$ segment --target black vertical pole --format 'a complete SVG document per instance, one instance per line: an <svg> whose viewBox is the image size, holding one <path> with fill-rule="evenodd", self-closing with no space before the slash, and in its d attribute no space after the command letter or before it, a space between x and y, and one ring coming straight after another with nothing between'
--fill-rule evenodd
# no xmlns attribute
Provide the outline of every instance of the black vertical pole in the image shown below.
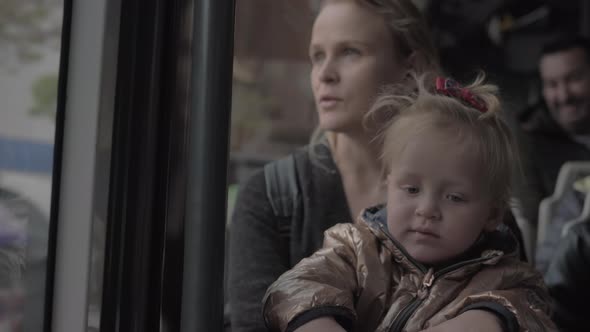
<svg viewBox="0 0 590 332"><path fill-rule="evenodd" d="M192 108L190 116L190 133L186 216L181 328L182 332L207 331L221 331L223 324L223 283L225 220L227 172L233 52L234 0L196 0L194 10L192 81Z"/></svg>
<svg viewBox="0 0 590 332"><path fill-rule="evenodd" d="M580 34L585 37L589 38L590 36L590 1L585 0L581 0L579 1L580 5Z"/></svg>
<svg viewBox="0 0 590 332"><path fill-rule="evenodd" d="M167 50L164 46L168 8L173 2L168 0L122 0L120 9L119 46L117 60L117 75L110 172L109 195L105 247L104 275L100 319L100 330L118 332L159 331L161 304L162 277L161 268L164 251L163 234L165 227L163 216L167 208L161 184L166 178L161 171L166 163L162 137L167 126L164 120L171 107L169 103L163 104L162 93L163 89L172 84L162 73L165 67L161 60Z"/></svg>

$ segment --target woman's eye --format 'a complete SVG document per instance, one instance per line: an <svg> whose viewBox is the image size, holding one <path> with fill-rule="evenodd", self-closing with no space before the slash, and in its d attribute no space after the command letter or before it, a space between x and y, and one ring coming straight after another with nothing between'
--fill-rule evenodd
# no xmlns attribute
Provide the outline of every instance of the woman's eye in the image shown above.
<svg viewBox="0 0 590 332"><path fill-rule="evenodd" d="M310 59L312 63L316 63L320 62L323 58L324 57L324 53L322 52L315 52L310 54Z"/></svg>
<svg viewBox="0 0 590 332"><path fill-rule="evenodd" d="M344 48L342 53L347 56L352 55L360 55L360 51L359 50L354 48L350 48L348 47L349 48Z"/></svg>

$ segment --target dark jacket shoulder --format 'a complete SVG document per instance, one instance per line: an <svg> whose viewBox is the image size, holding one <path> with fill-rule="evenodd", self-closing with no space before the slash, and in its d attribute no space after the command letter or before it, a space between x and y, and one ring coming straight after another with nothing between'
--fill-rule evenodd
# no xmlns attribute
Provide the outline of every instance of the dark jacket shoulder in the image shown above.
<svg viewBox="0 0 590 332"><path fill-rule="evenodd" d="M574 226L561 241L547 272L545 278L550 293L555 300L554 320L562 331L580 331L585 329L587 324L587 302L590 295L590 286L587 281L590 280L590 223L587 222Z"/></svg>
<svg viewBox="0 0 590 332"><path fill-rule="evenodd" d="M544 104L540 104L531 108L527 117L519 119L521 131L519 137L521 141L523 171L524 179L519 185L518 194L524 209L524 215L531 223L536 224L538 215L538 206L541 200L553 193L559 172L563 164L568 161L581 160L590 160L590 149L571 138L556 122L552 117Z"/></svg>

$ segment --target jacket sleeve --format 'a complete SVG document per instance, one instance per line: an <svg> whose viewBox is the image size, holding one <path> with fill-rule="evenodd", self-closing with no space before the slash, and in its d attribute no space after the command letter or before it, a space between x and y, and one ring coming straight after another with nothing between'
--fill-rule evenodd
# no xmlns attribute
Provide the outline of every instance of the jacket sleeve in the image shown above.
<svg viewBox="0 0 590 332"><path fill-rule="evenodd" d="M555 306L554 319L556 323L562 331L580 331L587 328L587 306L590 295L590 288L588 282L590 279L590 224L582 224L572 229L568 236L563 240L558 248L547 272L545 278L550 293L555 301Z"/></svg>
<svg viewBox="0 0 590 332"><path fill-rule="evenodd" d="M482 309L491 311L497 314L503 321L507 330L543 332L544 331L558 331L549 316L551 300L545 287L541 275L528 265L522 265L511 272L503 273L499 270L490 269L485 277L479 279L478 283L485 284L490 284L489 278L495 278L502 283L497 290L485 291L467 296L461 300L455 308L453 316L472 309Z"/></svg>
<svg viewBox="0 0 590 332"><path fill-rule="evenodd" d="M316 318L324 316L332 316L346 329L350 327L356 319L354 304L358 287L356 250L359 246L358 228L350 224L339 224L326 231L323 248L308 258L304 259L292 269L284 274L268 289L264 301L264 315L267 326L271 331L290 331Z"/></svg>
<svg viewBox="0 0 590 332"><path fill-rule="evenodd" d="M228 269L229 313L233 332L267 332L262 315L262 300L268 286L289 268L288 241L282 240L278 230L278 222L275 217L266 194L264 172L260 171L255 174L240 187L230 226L229 239L229 258Z"/></svg>

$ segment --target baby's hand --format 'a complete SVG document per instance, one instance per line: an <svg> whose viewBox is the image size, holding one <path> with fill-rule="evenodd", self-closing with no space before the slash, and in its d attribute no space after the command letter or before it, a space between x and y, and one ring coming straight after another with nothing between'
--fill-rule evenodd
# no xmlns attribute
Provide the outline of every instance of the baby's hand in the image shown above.
<svg viewBox="0 0 590 332"><path fill-rule="evenodd" d="M422 331L423 332L453 332L457 331L474 332L502 332L503 330L499 318L492 313L482 310L470 310L452 319L438 325Z"/></svg>
<svg viewBox="0 0 590 332"><path fill-rule="evenodd" d="M339 325L332 317L323 317L311 321L301 326L294 331L295 332L346 332L346 330Z"/></svg>

